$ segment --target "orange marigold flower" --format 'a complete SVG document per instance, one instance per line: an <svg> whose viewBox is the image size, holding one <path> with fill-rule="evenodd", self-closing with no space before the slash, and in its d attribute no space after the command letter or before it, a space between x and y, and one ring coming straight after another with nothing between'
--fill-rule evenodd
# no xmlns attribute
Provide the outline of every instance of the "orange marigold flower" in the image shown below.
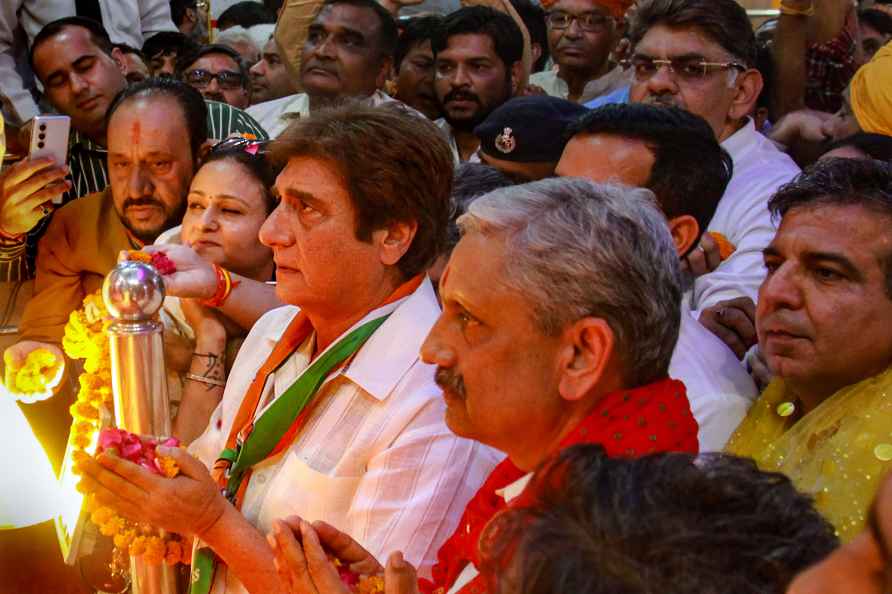
<svg viewBox="0 0 892 594"><path fill-rule="evenodd" d="M159 456L157 459L158 465L163 475L168 478L172 478L178 475L180 469L176 461L172 457L166 456Z"/></svg>
<svg viewBox="0 0 892 594"><path fill-rule="evenodd" d="M98 525L102 525L106 523L113 518L115 514L113 510L108 507L105 506L97 508L91 515L91 520L94 524Z"/></svg>
<svg viewBox="0 0 892 594"><path fill-rule="evenodd" d="M357 587L357 594L384 594L384 576L376 575L374 576L364 576L360 577Z"/></svg>
<svg viewBox="0 0 892 594"><path fill-rule="evenodd" d="M129 554L133 556L139 556L143 554L146 550L147 542L147 536L136 536L131 543L129 549Z"/></svg>
<svg viewBox="0 0 892 594"><path fill-rule="evenodd" d="M722 234L717 232L708 232L719 248L720 259L723 261L729 258L737 248Z"/></svg>
<svg viewBox="0 0 892 594"><path fill-rule="evenodd" d="M147 562L153 564L158 564L162 562L166 554L166 547L165 540L158 536L150 536L146 538L146 549L143 558Z"/></svg>
<svg viewBox="0 0 892 594"><path fill-rule="evenodd" d="M181 562L185 563L189 561L185 557L185 551L182 544L178 541L174 540L168 540L166 543L166 550L164 560L167 565L175 565Z"/></svg>

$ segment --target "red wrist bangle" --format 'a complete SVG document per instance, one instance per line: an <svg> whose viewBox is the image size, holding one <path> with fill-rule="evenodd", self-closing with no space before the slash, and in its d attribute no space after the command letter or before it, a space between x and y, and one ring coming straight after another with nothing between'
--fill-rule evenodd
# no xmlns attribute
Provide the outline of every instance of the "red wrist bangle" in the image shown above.
<svg viewBox="0 0 892 594"><path fill-rule="evenodd" d="M213 265L217 280L217 286L215 294L209 299L201 301L203 305L216 308L222 306L228 298L234 288L238 286L241 282L232 280L230 272L214 263Z"/></svg>

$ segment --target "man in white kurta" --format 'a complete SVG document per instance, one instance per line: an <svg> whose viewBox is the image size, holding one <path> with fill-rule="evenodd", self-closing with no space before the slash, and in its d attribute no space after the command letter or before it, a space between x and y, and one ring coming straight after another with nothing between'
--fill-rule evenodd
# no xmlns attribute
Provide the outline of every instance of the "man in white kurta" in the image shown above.
<svg viewBox="0 0 892 594"><path fill-rule="evenodd" d="M439 315L439 307L431 283L427 279L413 294L395 303L379 308L354 326L391 311L390 317L369 339L349 364L328 378L316 396L320 402L297 439L286 451L255 466L240 510L253 525L263 532L270 530L272 520L296 514L309 519L326 521L350 534L381 559L398 545L412 563L429 570L439 545L452 533L466 504L501 457L484 445L454 436L444 424L445 405L434 381L435 367L419 362L418 355L422 342ZM298 309L290 305L269 312L254 326L237 357L220 406L212 416L208 429L190 448L210 469L225 444L231 425L247 387ZM258 415L306 368L314 339L312 335L269 381ZM219 570L213 593L244 592L236 576Z"/></svg>

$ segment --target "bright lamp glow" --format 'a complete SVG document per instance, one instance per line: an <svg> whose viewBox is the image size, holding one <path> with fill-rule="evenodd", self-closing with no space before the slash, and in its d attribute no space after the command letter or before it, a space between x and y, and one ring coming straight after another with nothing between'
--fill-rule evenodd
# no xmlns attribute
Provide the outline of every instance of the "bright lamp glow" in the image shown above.
<svg viewBox="0 0 892 594"><path fill-rule="evenodd" d="M47 455L31 428L26 418L5 386L0 383L0 450L3 454L0 458L0 529L22 528L49 520L55 515L60 503L59 487Z"/></svg>

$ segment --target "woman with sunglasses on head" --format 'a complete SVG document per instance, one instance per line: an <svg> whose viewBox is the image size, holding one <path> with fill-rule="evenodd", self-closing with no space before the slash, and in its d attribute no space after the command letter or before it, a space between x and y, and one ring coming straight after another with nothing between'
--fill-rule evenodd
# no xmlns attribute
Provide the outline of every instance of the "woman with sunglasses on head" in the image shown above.
<svg viewBox="0 0 892 594"><path fill-rule="evenodd" d="M258 237L259 229L275 205L270 190L276 175L260 152L260 144L229 138L212 149L194 176L187 199L187 209L181 226L162 235L157 243L181 243L212 264L216 272L228 279L223 287L233 285L232 275L263 283L274 279L274 265L271 250L261 244ZM221 398L229 365L233 360L245 331L217 309L222 299L215 296L208 300L167 298L163 311L165 326L165 353L169 372L172 402L179 402L174 422L174 434L185 442L190 442L204 431L211 414Z"/></svg>

